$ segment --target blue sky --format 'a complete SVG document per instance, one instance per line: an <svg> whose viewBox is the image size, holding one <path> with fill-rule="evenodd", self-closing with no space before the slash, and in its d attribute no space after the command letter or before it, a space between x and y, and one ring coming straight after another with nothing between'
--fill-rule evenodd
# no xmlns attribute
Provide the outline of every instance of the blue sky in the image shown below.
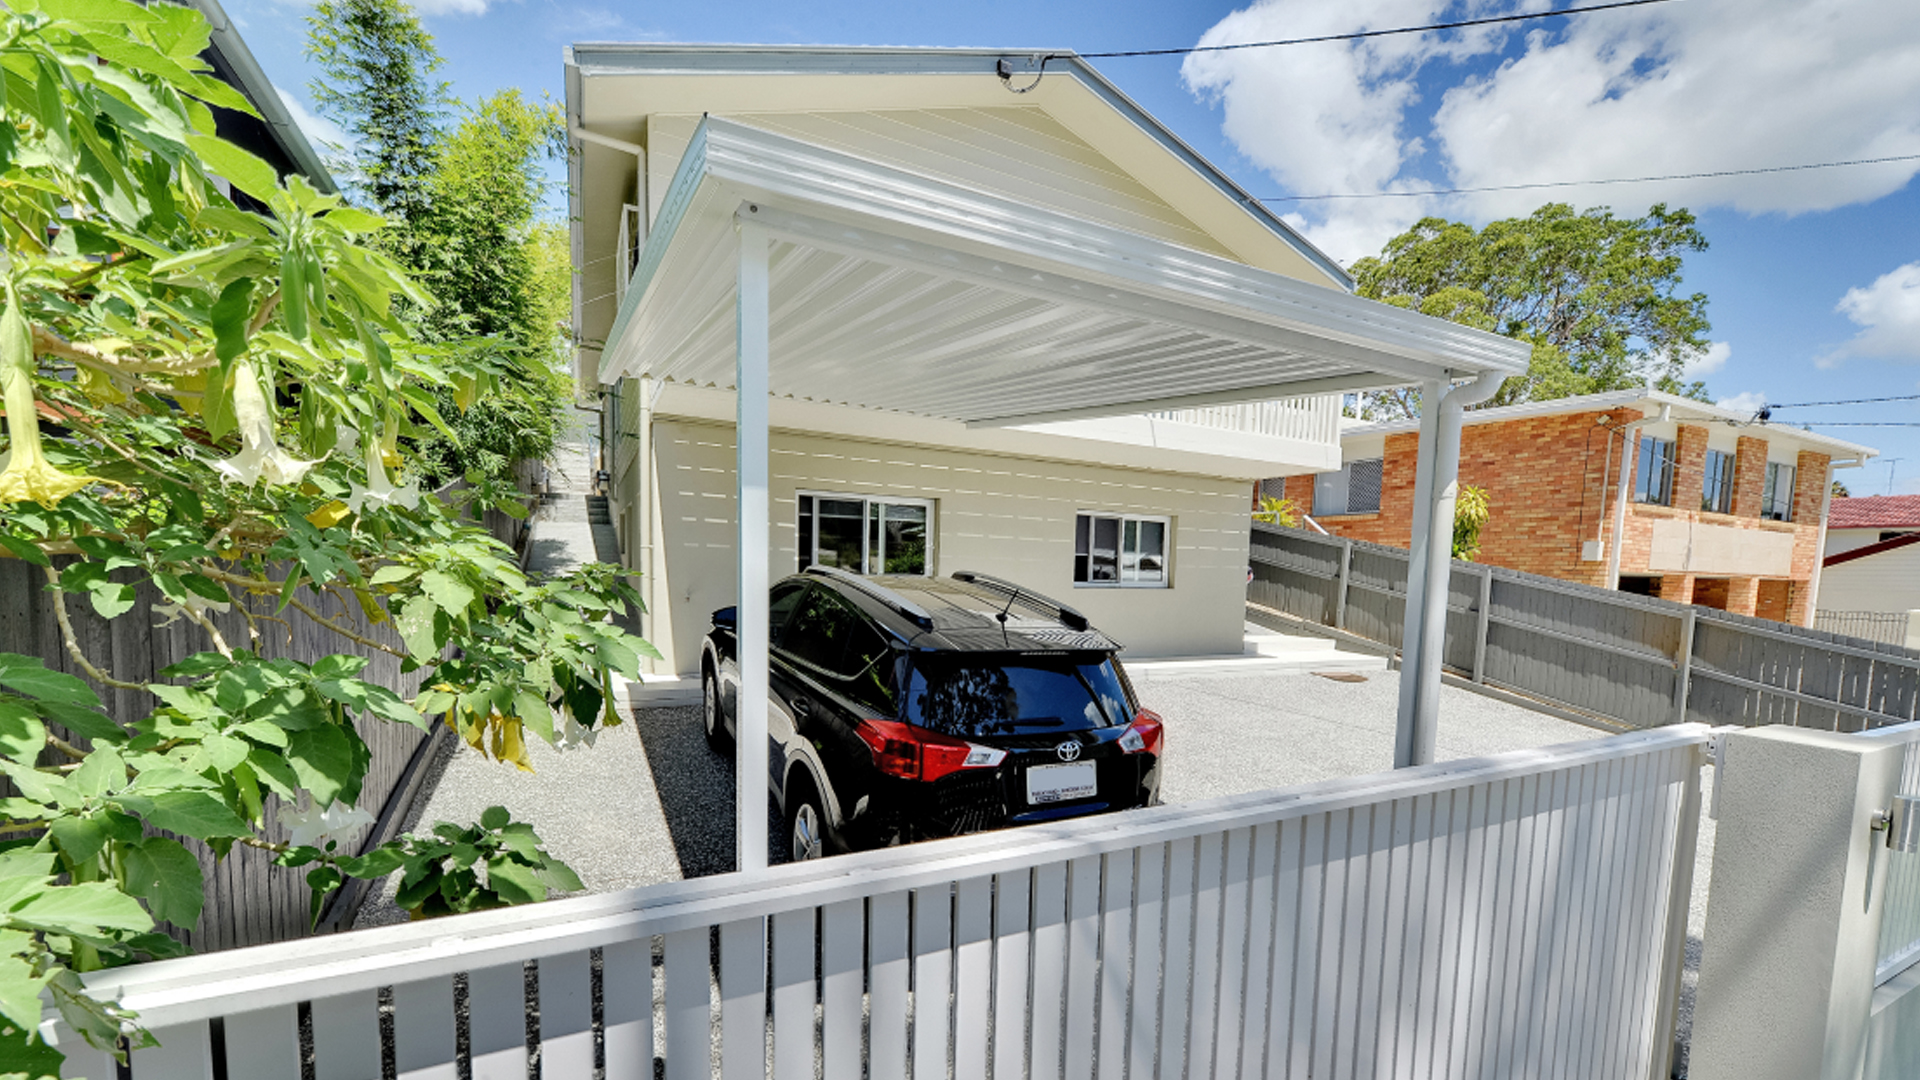
<svg viewBox="0 0 1920 1080"><path fill-rule="evenodd" d="M1709 171L1920 153L1920 5L1868 0L1684 0L1645 8L1489 30L1174 58L1107 59L1095 62L1122 89L1258 196L1371 192ZM1659 199L1696 210L1712 248L1688 259L1685 288L1707 293L1716 349L1699 364L1712 392L1723 400L1789 402L1920 393L1920 187L1920 161L1782 175L1443 198L1379 198L1305 204L1295 223L1342 262L1370 252L1425 212L1480 224L1554 199L1637 214ZM448 63L442 73L464 99L509 86L560 97L562 48L572 41L688 41L1071 48L1082 53L1276 38L1396 26L1547 7L1547 0L1265 0L1241 6L1212 0L964 4L715 2L641 7L561 0L415 0ZM310 108L312 67L302 54L306 4L293 0L226 0L263 67L294 99ZM1904 460L1892 468L1893 491L1920 492L1920 428L1821 428ZM1920 401L1780 412L1777 420L1920 422ZM1840 474L1856 495L1888 491L1888 464Z"/></svg>

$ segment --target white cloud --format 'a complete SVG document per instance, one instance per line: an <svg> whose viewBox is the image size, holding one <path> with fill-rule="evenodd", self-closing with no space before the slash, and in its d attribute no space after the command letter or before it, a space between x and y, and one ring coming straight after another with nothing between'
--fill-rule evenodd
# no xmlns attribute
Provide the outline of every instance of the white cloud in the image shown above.
<svg viewBox="0 0 1920 1080"><path fill-rule="evenodd" d="M492 0L414 0L412 5L419 14L425 16L458 15L483 15L489 8Z"/></svg>
<svg viewBox="0 0 1920 1080"><path fill-rule="evenodd" d="M1871 285L1849 289L1835 308L1863 328L1852 340L1822 361L1824 367L1847 356L1864 356L1903 359L1920 359L1920 261L1902 266L1879 277Z"/></svg>
<svg viewBox="0 0 1920 1080"><path fill-rule="evenodd" d="M277 92L297 126L318 151L324 154L330 149L341 150L347 147L351 141L345 132L334 122L311 112L296 98L284 88L275 87Z"/></svg>
<svg viewBox="0 0 1920 1080"><path fill-rule="evenodd" d="M1766 395L1758 392L1746 392L1729 397L1719 399L1715 402L1720 407L1744 413L1757 413L1761 407L1766 404Z"/></svg>
<svg viewBox="0 0 1920 1080"><path fill-rule="evenodd" d="M1719 371L1725 366L1731 355L1730 342L1711 342L1706 350L1691 357L1685 362L1684 375L1690 379L1699 379Z"/></svg>
<svg viewBox="0 0 1920 1080"><path fill-rule="evenodd" d="M1526 33L1521 51L1482 75L1466 79L1451 62L1478 58L1484 64L1518 32L1487 28L1460 35L1419 34L1355 42L1194 55L1182 69L1191 88L1221 101L1226 135L1295 194L1492 185L1698 172L1920 153L1920 70L1910 44L1920 38L1920 4L1887 4L1866 0L1689 0L1683 3L1596 14ZM1479 221L1523 212L1552 199L1635 212L1656 201L1698 208L1720 205L1752 213L1820 210L1874 199L1901 188L1920 168L1920 161L1884 165L1636 185L1537 190L1439 198L1396 198L1298 203L1311 236L1344 261L1368 253L1426 211ZM1360 12L1341 0L1259 0L1207 31L1205 44L1404 25L1546 7L1542 0L1387 0ZM1416 78L1451 84L1427 121Z"/></svg>

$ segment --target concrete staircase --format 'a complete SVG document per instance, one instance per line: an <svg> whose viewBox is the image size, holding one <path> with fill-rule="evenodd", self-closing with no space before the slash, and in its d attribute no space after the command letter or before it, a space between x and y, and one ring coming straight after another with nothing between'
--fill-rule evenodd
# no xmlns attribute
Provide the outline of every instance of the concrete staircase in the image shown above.
<svg viewBox="0 0 1920 1080"><path fill-rule="evenodd" d="M1316 636L1285 634L1249 623L1245 626L1244 651L1238 655L1125 659L1127 673L1136 682L1199 676L1262 676L1311 673L1361 673L1386 671L1388 664L1384 657L1340 650L1334 641Z"/></svg>

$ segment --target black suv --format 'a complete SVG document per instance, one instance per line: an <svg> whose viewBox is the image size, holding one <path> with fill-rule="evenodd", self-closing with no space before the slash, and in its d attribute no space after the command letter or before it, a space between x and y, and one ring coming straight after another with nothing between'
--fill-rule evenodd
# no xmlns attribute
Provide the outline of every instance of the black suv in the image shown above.
<svg viewBox="0 0 1920 1080"><path fill-rule="evenodd" d="M1160 718L1140 706L1115 654L1119 647L1069 607L987 575L959 572L946 579L894 575L865 577L819 566L776 583L770 593L769 783L782 809L788 846L795 861L843 851L1156 804L1164 730ZM702 651L702 684L706 738L724 754L732 745L738 680L733 607L716 611Z"/></svg>

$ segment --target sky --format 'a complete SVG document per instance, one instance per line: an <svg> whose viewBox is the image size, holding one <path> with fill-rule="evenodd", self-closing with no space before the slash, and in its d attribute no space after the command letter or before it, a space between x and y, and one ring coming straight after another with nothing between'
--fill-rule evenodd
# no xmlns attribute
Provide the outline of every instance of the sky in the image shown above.
<svg viewBox="0 0 1920 1080"><path fill-rule="evenodd" d="M1691 363L1715 398L1739 408L1920 393L1920 160L1786 173L1439 196L1389 193L1702 173L1920 154L1920 4L1899 0L1670 0L1631 9L1437 33L1170 57L1094 59L1106 77L1251 192L1272 205L1343 265L1373 252L1425 214L1482 225L1556 200L1637 217L1656 201L1692 209L1711 247L1687 257L1682 290L1708 295L1712 347ZM562 98L562 49L573 41L740 42L1073 49L1083 53L1222 44L1409 26L1594 3L1598 0L1349 0L974 2L965 4L752 2L647 5L547 0L414 0L447 63L440 73L464 101L507 87ZM1854 494L1920 493L1920 427L1845 427L1845 421L1920 425L1920 401L1777 410L1775 417L1881 450L1880 459L1838 475ZM251 49L311 132L327 134L326 120L313 116L312 65L304 56L304 0L225 0ZM1373 197L1297 200L1330 193Z"/></svg>

